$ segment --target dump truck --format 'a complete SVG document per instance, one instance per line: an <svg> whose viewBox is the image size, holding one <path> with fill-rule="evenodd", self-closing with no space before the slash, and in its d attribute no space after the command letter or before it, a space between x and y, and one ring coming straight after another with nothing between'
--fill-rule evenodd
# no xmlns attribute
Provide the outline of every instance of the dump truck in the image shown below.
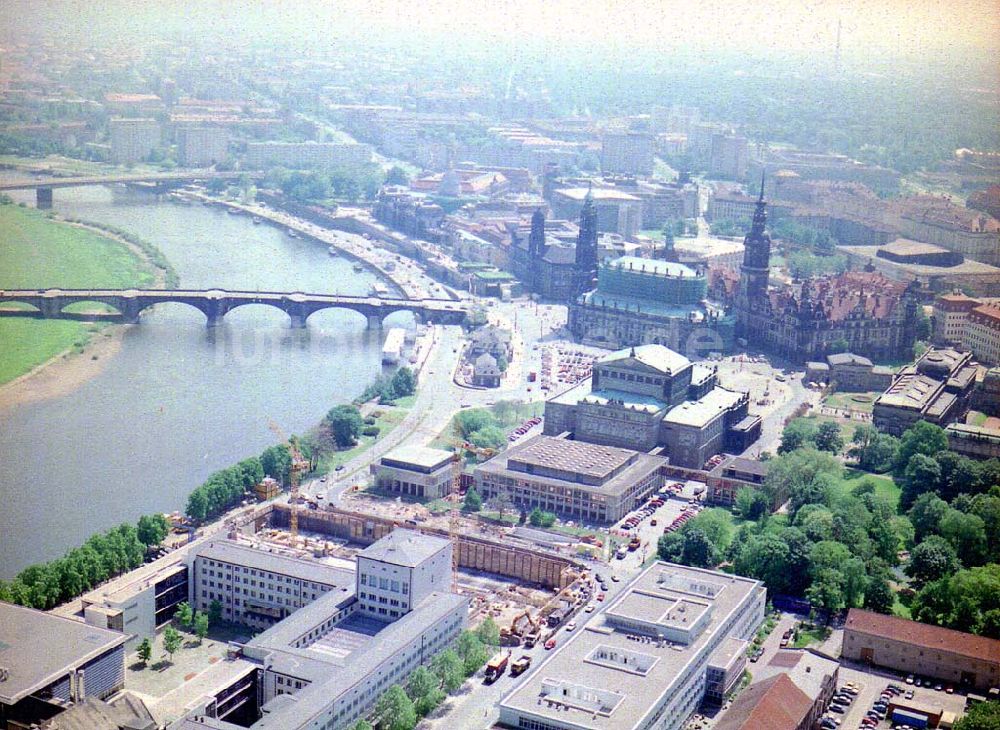
<svg viewBox="0 0 1000 730"><path fill-rule="evenodd" d="M510 675L514 677L518 676L526 671L530 667L531 661L531 656L524 654L512 663L510 669Z"/></svg>
<svg viewBox="0 0 1000 730"><path fill-rule="evenodd" d="M485 673L485 679L487 683L491 683L504 674L507 667L510 653L500 653L495 656L487 663Z"/></svg>

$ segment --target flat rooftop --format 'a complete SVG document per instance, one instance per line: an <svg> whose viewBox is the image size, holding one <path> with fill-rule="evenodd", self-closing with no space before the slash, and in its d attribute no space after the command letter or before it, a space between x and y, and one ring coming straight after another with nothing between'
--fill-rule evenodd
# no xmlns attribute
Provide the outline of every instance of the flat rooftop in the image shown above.
<svg viewBox="0 0 1000 730"><path fill-rule="evenodd" d="M699 658L722 626L763 588L758 581L712 571L656 562L638 576L611 602L602 606L585 628L559 641L566 641L545 658L537 669L501 702L501 706L538 718L541 722L554 721L561 727L572 725L600 730L630 730L643 722L660 699L671 692L689 664ZM663 606L680 602L697 604L710 614L702 631L687 645L635 640L612 624L608 614L635 613L645 621L655 621L663 617Z"/></svg>
<svg viewBox="0 0 1000 730"><path fill-rule="evenodd" d="M411 464L422 469L433 469L453 460L454 454L449 451L423 446L400 446L385 454L382 458L382 462L394 462L400 464Z"/></svg>
<svg viewBox="0 0 1000 730"><path fill-rule="evenodd" d="M556 487L572 486L583 491L612 496L620 495L665 463L665 458L630 450L539 435L500 453L476 468L476 474L504 475L523 480L527 478L536 483ZM528 457L522 457L527 450Z"/></svg>
<svg viewBox="0 0 1000 730"><path fill-rule="evenodd" d="M58 680L74 669L110 650L125 643L128 638L126 634L91 626L81 622L13 604L0 602L0 666L8 670L7 680L0 682L0 704L12 705Z"/></svg>
<svg viewBox="0 0 1000 730"><path fill-rule="evenodd" d="M193 555L197 558L216 560L221 562L283 575L298 579L340 588L349 586L353 589L355 582L355 575L353 571L315 561L290 557L279 552L255 547L227 539L221 539L210 542L197 550Z"/></svg>
<svg viewBox="0 0 1000 730"><path fill-rule="evenodd" d="M358 558L365 558L402 566L415 567L440 551L451 546L450 540L404 529L396 529L359 553Z"/></svg>
<svg viewBox="0 0 1000 730"><path fill-rule="evenodd" d="M703 427L719 416L735 406L746 394L719 387L715 387L698 400L686 402L674 407L662 418L665 423L683 426Z"/></svg>
<svg viewBox="0 0 1000 730"><path fill-rule="evenodd" d="M515 462L526 465L539 465L562 471L579 473L602 479L607 478L634 458L635 452L616 447L599 445L578 441L570 441L553 437L540 436L529 442L512 457L508 458L508 463Z"/></svg>

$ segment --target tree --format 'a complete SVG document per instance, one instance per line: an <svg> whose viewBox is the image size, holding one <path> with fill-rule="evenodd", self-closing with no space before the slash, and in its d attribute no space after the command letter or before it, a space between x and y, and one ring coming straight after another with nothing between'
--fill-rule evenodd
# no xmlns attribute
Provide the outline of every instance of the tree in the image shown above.
<svg viewBox="0 0 1000 730"><path fill-rule="evenodd" d="M934 493L926 492L917 497L908 513L914 529L914 538L916 542L920 542L930 535L939 533L941 520L949 509L948 504Z"/></svg>
<svg viewBox="0 0 1000 730"><path fill-rule="evenodd" d="M987 543L984 520L974 514L966 514L955 509L949 509L942 519L940 527L941 536L951 544L963 566L972 567L985 563Z"/></svg>
<svg viewBox="0 0 1000 730"><path fill-rule="evenodd" d="M374 730L372 725L366 719L360 719L353 725L351 730Z"/></svg>
<svg viewBox="0 0 1000 730"><path fill-rule="evenodd" d="M902 479L902 488L900 498L900 508L909 509L914 503L919 495L928 491L933 491L940 480L941 474L940 467L935 459L921 453L916 453L910 459L905 468Z"/></svg>
<svg viewBox="0 0 1000 730"><path fill-rule="evenodd" d="M556 517L553 513L544 511L536 507L532 511L529 515L529 522L532 526L539 527L550 527L555 523Z"/></svg>
<svg viewBox="0 0 1000 730"><path fill-rule="evenodd" d="M1000 583L1000 564L991 564L984 566L960 571L950 576L928 584L921 589L913 600L911 611L914 618L924 622L1000 639Z"/></svg>
<svg viewBox="0 0 1000 730"><path fill-rule="evenodd" d="M1000 488L992 490L997 494L990 493L976 495L972 500L969 511L983 520L987 539L987 554L989 562L1000 562Z"/></svg>
<svg viewBox="0 0 1000 730"><path fill-rule="evenodd" d="M407 185L409 181L409 177L405 170L398 165L394 165L386 172L385 181L386 185Z"/></svg>
<svg viewBox="0 0 1000 730"><path fill-rule="evenodd" d="M383 693L376 704L375 712L380 730L412 730L417 722L417 716L413 703L400 685L394 684Z"/></svg>
<svg viewBox="0 0 1000 730"><path fill-rule="evenodd" d="M710 508L702 511L685 526L685 530L698 529L703 532L719 553L724 553L728 548L733 538L733 529L732 516L727 510L719 508Z"/></svg>
<svg viewBox="0 0 1000 730"><path fill-rule="evenodd" d="M719 563L719 554L712 542L702 529L692 528L685 531L680 563L688 566L705 568L714 567Z"/></svg>
<svg viewBox="0 0 1000 730"><path fill-rule="evenodd" d="M199 637L199 644L207 636L209 628L209 618L207 614L199 611L194 614L192 626L194 633Z"/></svg>
<svg viewBox="0 0 1000 730"><path fill-rule="evenodd" d="M456 645L458 655L461 658L465 675L470 676L480 669L488 659L487 649L475 633L467 630L461 633Z"/></svg>
<svg viewBox="0 0 1000 730"><path fill-rule="evenodd" d="M790 556L789 547L779 535L768 532L763 534L752 536L740 551L735 561L735 569L737 574L751 577L763 581L771 593L782 593L787 592L789 584Z"/></svg>
<svg viewBox="0 0 1000 730"><path fill-rule="evenodd" d="M428 715L438 706L443 702L446 696L444 691L438 687L433 687L428 693L417 699L414 703L415 709L419 717L424 717Z"/></svg>
<svg viewBox="0 0 1000 730"><path fill-rule="evenodd" d="M143 664L147 664L152 654L152 648L150 640L147 638L143 638L137 648L137 654L140 660Z"/></svg>
<svg viewBox="0 0 1000 730"><path fill-rule="evenodd" d="M883 574L876 574L870 578L864 597L864 608L881 614L891 615L895 600L895 596L892 590L888 580Z"/></svg>
<svg viewBox="0 0 1000 730"><path fill-rule="evenodd" d="M478 448L482 448L498 450L505 444L507 440L505 432L498 426L487 426L471 433L468 438L469 442Z"/></svg>
<svg viewBox="0 0 1000 730"><path fill-rule="evenodd" d="M905 431L900 441L895 464L895 468L898 474L902 474L909 464L912 457L917 454L931 456L948 449L947 437L943 429L927 421L916 421L918 422Z"/></svg>
<svg viewBox="0 0 1000 730"><path fill-rule="evenodd" d="M285 444L270 446L263 451L260 457L261 466L265 475L277 480L280 484L286 484L291 466L291 455L288 448Z"/></svg>
<svg viewBox="0 0 1000 730"><path fill-rule="evenodd" d="M822 609L827 612L827 624L831 615L838 612L845 607L845 598L843 588L844 577L837 569L825 568L818 572L806 592L806 596L814 608Z"/></svg>
<svg viewBox="0 0 1000 730"><path fill-rule="evenodd" d="M431 662L431 671L438 677L444 690L449 693L454 692L462 685L464 679L463 662L454 649L447 649L435 656Z"/></svg>
<svg viewBox="0 0 1000 730"><path fill-rule="evenodd" d="M437 688L439 684L438 678L425 666L419 666L412 673L408 679L407 684L407 692L411 699L415 702Z"/></svg>
<svg viewBox="0 0 1000 730"><path fill-rule="evenodd" d="M164 651L167 653L171 661L174 653L180 648L182 641L182 637L180 633L171 626L167 626L164 630L162 635Z"/></svg>
<svg viewBox="0 0 1000 730"><path fill-rule="evenodd" d="M840 427L834 421L824 421L818 428L814 440L817 449L835 454L839 453L842 449L844 445L843 439L840 432Z"/></svg>
<svg viewBox="0 0 1000 730"><path fill-rule="evenodd" d="M344 404L333 407L328 413L325 420L336 446L341 449L347 448L355 444L361 433L364 423L357 406Z"/></svg>
<svg viewBox="0 0 1000 730"><path fill-rule="evenodd" d="M498 627L491 617L487 616L481 624L475 630L476 635L485 646L490 647L496 647L500 646L500 633Z"/></svg>
<svg viewBox="0 0 1000 730"><path fill-rule="evenodd" d="M881 473L891 468L894 462L898 448L898 439L890 435L880 433L872 424L860 424L855 427L852 439L853 445L848 454L858 460L858 464L863 470Z"/></svg>
<svg viewBox="0 0 1000 730"><path fill-rule="evenodd" d="M909 561L905 568L905 572L913 581L916 588L920 587L955 573L960 566L955 550L949 542L937 535L930 535L911 551Z"/></svg>
<svg viewBox="0 0 1000 730"><path fill-rule="evenodd" d="M489 500L486 504L487 508L497 512L499 520L503 520L504 514L512 508L513 504L509 494L505 491L499 491L496 496Z"/></svg>
<svg viewBox="0 0 1000 730"><path fill-rule="evenodd" d="M799 418L791 421L784 427L780 444L777 450L779 454L786 454L796 450L808 444L814 444L814 440L817 434L817 427L814 419Z"/></svg>
<svg viewBox="0 0 1000 730"><path fill-rule="evenodd" d="M391 386L395 398L405 397L414 394L416 390L416 379L414 373L409 367L403 366L396 370L391 380Z"/></svg>
<svg viewBox="0 0 1000 730"><path fill-rule="evenodd" d="M833 523L834 519L833 512L822 505L809 504L804 506L796 513L794 525L802 530L809 539L816 542L833 539Z"/></svg>
<svg viewBox="0 0 1000 730"><path fill-rule="evenodd" d="M474 486L470 486L466 493L463 504L463 510L470 512L477 512L481 510L483 502L481 497Z"/></svg>
<svg viewBox="0 0 1000 730"><path fill-rule="evenodd" d="M1000 702L995 701L979 702L970 707L967 713L953 725L954 730L1000 730Z"/></svg>
<svg viewBox="0 0 1000 730"><path fill-rule="evenodd" d="M769 514L771 505L769 498L763 491L750 487L741 487L737 492L735 496L735 506L736 510L742 518L747 520L756 521Z"/></svg>
<svg viewBox="0 0 1000 730"><path fill-rule="evenodd" d="M181 625L186 628L191 626L194 618L194 614L191 605L186 601L177 604L174 616Z"/></svg>
<svg viewBox="0 0 1000 730"><path fill-rule="evenodd" d="M829 499L827 488L829 484L819 479L820 475L837 476L843 471L840 463L831 455L825 452L821 452L810 446L804 446L792 452L775 457L769 463L768 474L765 480L765 487L777 497L775 504L791 498L791 515L804 504L813 503L826 503Z"/></svg>
<svg viewBox="0 0 1000 730"><path fill-rule="evenodd" d="M185 510L185 514L191 519L197 522L205 521L208 513L208 505L207 498L204 492L200 487L190 493Z"/></svg>
<svg viewBox="0 0 1000 730"><path fill-rule="evenodd" d="M221 602L214 598L210 603L207 616L210 623L212 624L216 624L222 620L223 610Z"/></svg>
<svg viewBox="0 0 1000 730"><path fill-rule="evenodd" d="M455 418L456 425L463 438L468 439L472 433L489 426L497 426L498 424L493 415L486 408L475 408L462 411L457 414Z"/></svg>
<svg viewBox="0 0 1000 730"><path fill-rule="evenodd" d="M139 518L137 529L137 537L145 546L159 545L169 533L169 524L163 514L158 513L151 515L144 515Z"/></svg>
<svg viewBox="0 0 1000 730"><path fill-rule="evenodd" d="M858 557L853 557L843 563L839 570L844 577L843 586L844 601L847 607L860 607L866 594L868 583L867 571L863 562Z"/></svg>

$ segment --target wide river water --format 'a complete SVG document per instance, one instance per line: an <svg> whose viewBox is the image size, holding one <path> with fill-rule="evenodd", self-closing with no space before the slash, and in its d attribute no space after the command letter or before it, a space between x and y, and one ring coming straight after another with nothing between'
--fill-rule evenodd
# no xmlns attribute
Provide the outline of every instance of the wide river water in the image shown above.
<svg viewBox="0 0 1000 730"><path fill-rule="evenodd" d="M350 311L324 310L310 317L307 330L291 330L285 313L263 305L247 305L228 314L220 328L207 329L202 313L183 304L159 305L126 333L121 351L93 378L67 396L0 409L0 577L9 578L29 564L58 557L93 533L147 513L183 509L188 493L214 471L261 451L278 440L269 427L271 420L288 434L306 431L334 405L351 400L380 372L380 332L367 330L363 316ZM158 245L174 266L182 287L367 294L376 276L353 271L349 258L330 256L323 244L290 237L280 229L210 207L169 202L141 192L93 187L56 190L56 212L120 227ZM385 323L405 327L413 318L401 312ZM19 192L15 198L34 204L34 191Z"/></svg>

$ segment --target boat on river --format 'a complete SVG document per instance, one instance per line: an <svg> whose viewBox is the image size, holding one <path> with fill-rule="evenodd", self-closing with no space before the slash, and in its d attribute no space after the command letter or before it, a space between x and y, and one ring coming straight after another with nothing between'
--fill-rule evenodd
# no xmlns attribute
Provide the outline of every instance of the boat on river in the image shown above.
<svg viewBox="0 0 1000 730"><path fill-rule="evenodd" d="M328 254L335 257L338 256L338 251L335 246L330 246L328 249Z"/></svg>
<svg viewBox="0 0 1000 730"><path fill-rule="evenodd" d="M365 267L360 263L355 263L352 267L354 271L359 273L364 271Z"/></svg>

